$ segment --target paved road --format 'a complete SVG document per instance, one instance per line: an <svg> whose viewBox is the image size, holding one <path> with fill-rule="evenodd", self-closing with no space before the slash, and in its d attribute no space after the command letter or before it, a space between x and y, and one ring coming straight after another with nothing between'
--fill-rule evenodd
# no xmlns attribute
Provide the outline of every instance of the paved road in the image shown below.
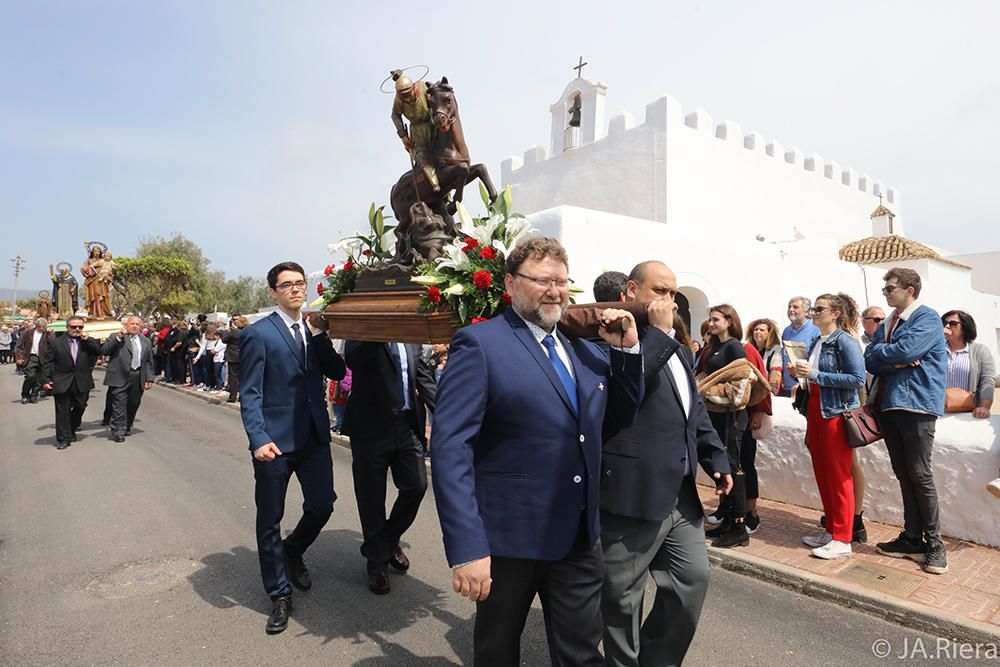
<svg viewBox="0 0 1000 667"><path fill-rule="evenodd" d="M123 444L112 443L99 423L104 388L94 391L80 441L65 451L55 450L52 399L24 407L16 402L19 381L6 366L0 373L0 491L0 665L258 665L280 657L284 664L436 666L470 664L473 606L452 593L432 499L428 495L415 527L406 537L413 566L408 576L392 576L393 594L379 598L367 592L348 450L334 447L336 487L340 495L332 519L306 558L316 581L312 591L298 594L289 630L271 638L262 631L269 604L261 589L253 535L252 471L238 413L157 387L145 395L133 435ZM935 640L850 610L814 600L735 574L715 569L709 600L687 665L774 665L879 664L870 651L875 640L886 639L897 653L920 638L926 651L936 651ZM523 642L523 665L548 665L540 607L529 618ZM301 497L294 482L289 493L287 524L297 520ZM966 661L961 664L994 664L998 661Z"/></svg>

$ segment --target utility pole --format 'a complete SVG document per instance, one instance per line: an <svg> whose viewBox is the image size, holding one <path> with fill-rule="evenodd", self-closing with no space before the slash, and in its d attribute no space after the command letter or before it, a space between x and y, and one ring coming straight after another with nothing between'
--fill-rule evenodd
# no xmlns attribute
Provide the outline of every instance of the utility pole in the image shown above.
<svg viewBox="0 0 1000 667"><path fill-rule="evenodd" d="M16 316L17 295L19 280L19 276L26 263L26 261L19 255L10 260L14 266L14 274L15 278L11 309L11 313L12 317Z"/></svg>

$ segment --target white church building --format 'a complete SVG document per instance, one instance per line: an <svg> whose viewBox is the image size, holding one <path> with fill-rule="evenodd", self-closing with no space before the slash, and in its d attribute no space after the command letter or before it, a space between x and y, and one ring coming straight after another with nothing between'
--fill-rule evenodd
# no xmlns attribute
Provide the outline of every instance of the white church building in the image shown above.
<svg viewBox="0 0 1000 667"><path fill-rule="evenodd" d="M658 258L677 273L681 312L696 332L710 305L729 302L746 322L768 316L784 327L788 297L845 291L863 307L874 304L887 309L880 291L884 273L894 265L916 270L923 279L922 301L942 313L953 308L967 310L976 319L980 341L997 356L1000 333L1000 251L958 255L905 237L902 195L896 188L834 161L760 136L730 121L715 122L703 109L686 112L675 98L663 97L648 104L641 124L626 112L605 121L606 85L576 77L550 107L551 133L548 147L535 146L502 162L502 182L512 188L514 206L542 233L559 238L570 254L571 274L588 302L593 281L604 270L628 271L639 261ZM944 534L1000 547L1000 504L983 489L1000 468L1000 416L978 421L965 414L939 419L935 451L935 470ZM821 508L808 453L803 445L804 421L785 400L775 400L775 433L760 445L757 458L762 497ZM883 444L861 449L868 485L864 516L898 525L903 522L898 488Z"/></svg>

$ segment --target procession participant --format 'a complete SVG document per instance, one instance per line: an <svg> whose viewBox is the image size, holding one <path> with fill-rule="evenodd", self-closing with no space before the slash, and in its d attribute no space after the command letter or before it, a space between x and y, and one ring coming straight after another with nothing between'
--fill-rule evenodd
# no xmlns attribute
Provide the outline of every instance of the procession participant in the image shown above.
<svg viewBox="0 0 1000 667"><path fill-rule="evenodd" d="M94 363L101 352L101 344L84 333L84 319L78 316L71 316L66 323L66 335L55 338L47 347L44 360L42 376L43 386L52 393L54 400L57 449L64 449L77 439L76 434L80 427L83 414L87 406L90 390L94 388L92 371Z"/></svg>
<svg viewBox="0 0 1000 667"><path fill-rule="evenodd" d="M14 351L15 363L24 375L21 392L21 404L37 403L41 386L41 372L47 346L51 341L53 336L47 329L48 323L46 319L39 317L34 320L34 328L22 331Z"/></svg>
<svg viewBox="0 0 1000 667"><path fill-rule="evenodd" d="M598 516L602 430L613 432L633 421L642 392L642 364L633 316L625 310L606 309L599 316L605 326L625 317L630 325L624 333L612 333L602 326L601 335L611 347L610 358L585 339L566 339L555 327L568 305L570 284L566 251L555 238L535 237L519 242L506 259L505 287L513 306L499 317L458 330L452 339L437 403L431 446L435 498L455 591L477 603L474 639L475 665L519 665L520 637L534 596L540 595L553 665L602 666L600 604L603 569Z"/></svg>
<svg viewBox="0 0 1000 667"><path fill-rule="evenodd" d="M350 437L354 486L364 539L360 549L367 562L368 587L374 594L390 593L387 565L403 573L409 569L410 561L399 545L400 538L412 525L427 487L426 466L424 460L426 420L425 404L433 413L437 388L433 373L422 358L420 344L364 342L349 340L345 342L345 360L352 373L352 384L341 433ZM386 517L386 482L389 469L398 493L388 517Z"/></svg>
<svg viewBox="0 0 1000 667"><path fill-rule="evenodd" d="M675 315L676 276L666 265L655 260L638 264L627 279L625 301L647 301L649 325L641 334L646 392L634 424L604 443L601 483L601 541L606 565L602 597L605 665L680 665L695 633L709 583L709 566L703 526L703 512L694 481L698 463L723 486L717 492L726 493L732 485L728 458L698 393L690 365L690 350L676 338L681 321ZM658 586L651 610L643 623L642 614L647 571Z"/></svg>
<svg viewBox="0 0 1000 667"><path fill-rule="evenodd" d="M625 297L626 285L628 281L628 276L621 272L617 271L605 271L595 279L592 290L595 302L605 302L624 301Z"/></svg>
<svg viewBox="0 0 1000 667"><path fill-rule="evenodd" d="M264 627L267 634L278 634L286 629L292 608L292 585L306 591L313 583L302 556L331 516L335 499L330 444L330 426L323 396L323 377L342 379L346 369L342 358L333 350L330 339L301 313L307 285L303 268L295 262L282 262L271 268L266 276L270 295L278 307L275 312L242 331L240 348L242 372L240 379L241 417L248 437L255 478L256 535L261 573L265 590L272 601L272 610ZM280 523L284 513L286 492L292 473L298 478L304 500L302 517L290 535L282 541Z"/></svg>
<svg viewBox="0 0 1000 667"><path fill-rule="evenodd" d="M103 344L101 352L108 357L104 383L111 397L111 439L115 442L124 442L126 436L131 434L132 427L144 392L152 387L154 378L152 362L152 348L148 338L140 334L142 319L136 315L129 315L125 319L122 327L119 332L111 334Z"/></svg>

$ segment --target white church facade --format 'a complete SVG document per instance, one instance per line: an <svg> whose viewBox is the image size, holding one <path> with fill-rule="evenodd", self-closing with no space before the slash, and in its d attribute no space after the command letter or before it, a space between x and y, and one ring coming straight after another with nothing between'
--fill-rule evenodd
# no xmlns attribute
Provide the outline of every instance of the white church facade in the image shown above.
<svg viewBox="0 0 1000 667"><path fill-rule="evenodd" d="M606 85L576 78L550 107L551 133L548 149L537 146L502 162L502 181L512 189L514 205L540 232L559 238L569 251L571 271L587 302L594 278L606 269L627 272L639 261L659 258L677 273L682 313L696 331L711 304L731 303L745 322L768 316L784 327L787 298L845 291L861 305L885 305L881 292L883 274L893 265L916 269L924 281L921 300L942 313L956 307L970 312L977 321L980 341L997 357L1000 323L1000 251L958 256L905 237L901 193L895 188L829 159L746 132L730 120L717 123L701 108L685 113L679 101L665 96L647 105L641 125L625 112L605 121ZM1000 547L1000 506L983 489L1000 467L1000 416L983 421L961 414L939 420L935 454L935 475L941 500L942 525L946 534ZM803 441L804 421L781 399L776 401L774 434L759 446L758 463L763 497L819 508L819 500ZM902 522L898 485L892 475L883 445L862 449L869 489L865 516L897 525Z"/></svg>

